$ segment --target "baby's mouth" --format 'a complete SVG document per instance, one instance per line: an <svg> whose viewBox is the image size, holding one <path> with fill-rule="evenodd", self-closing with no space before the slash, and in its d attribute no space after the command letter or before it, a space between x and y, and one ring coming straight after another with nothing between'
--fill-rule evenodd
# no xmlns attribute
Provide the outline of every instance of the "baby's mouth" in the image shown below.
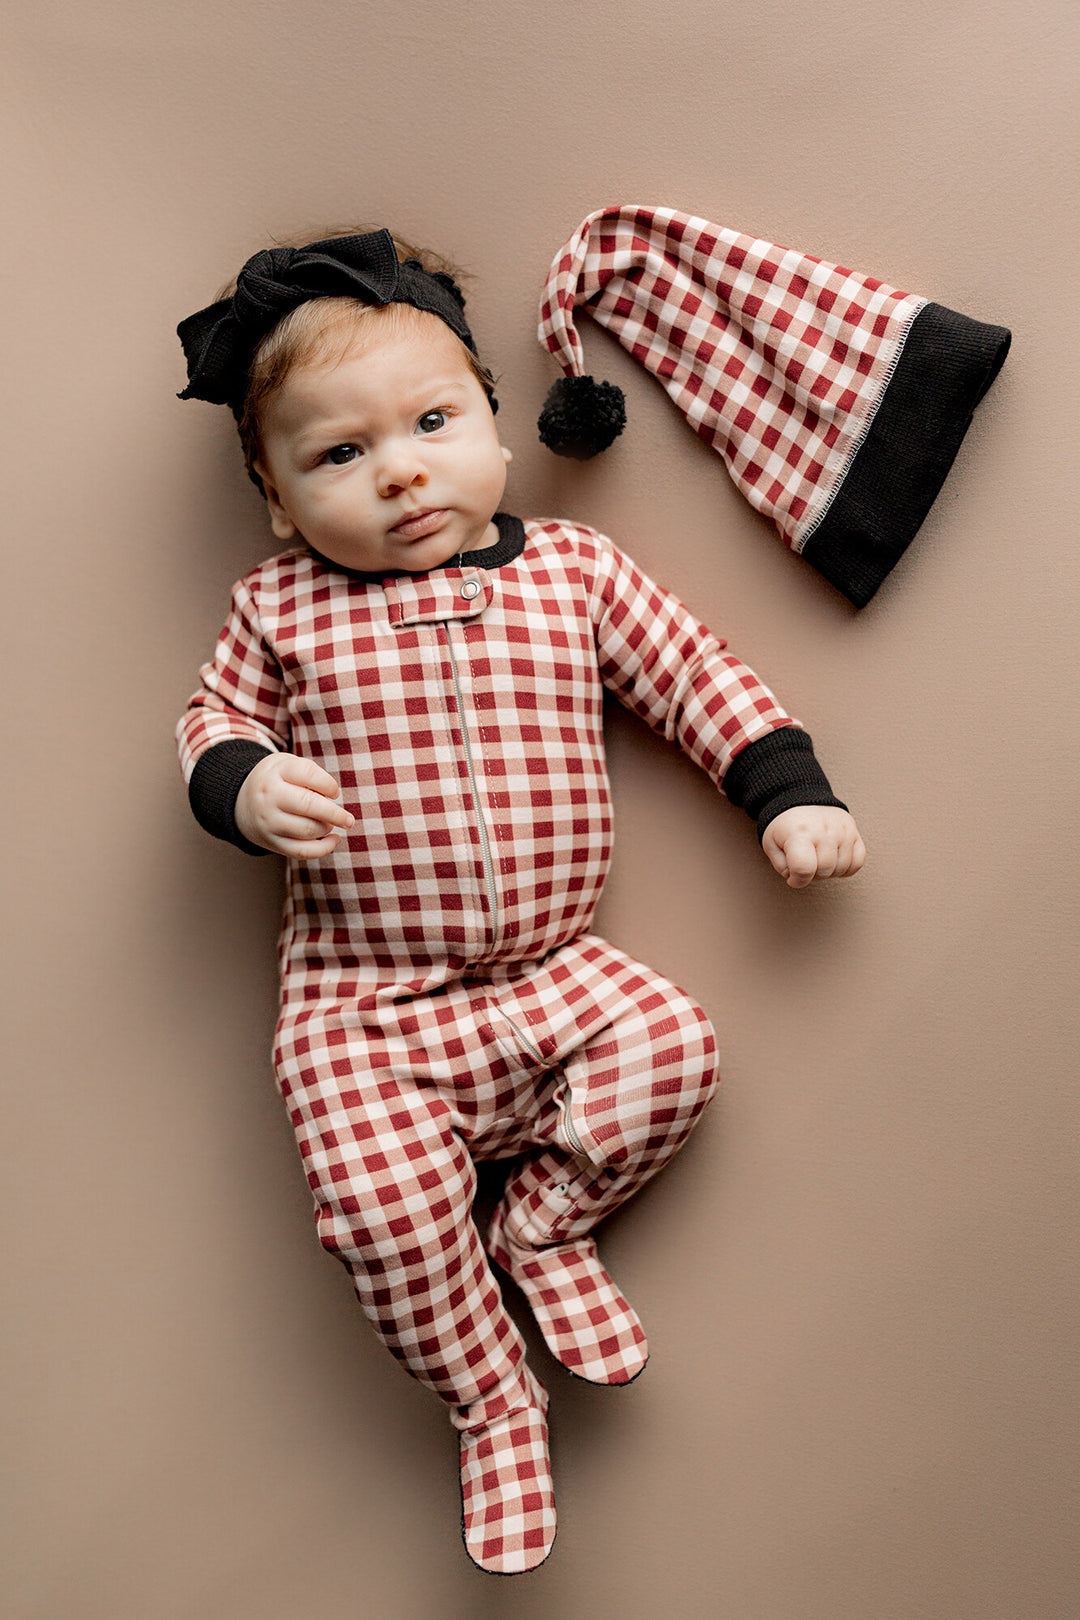
<svg viewBox="0 0 1080 1620"><path fill-rule="evenodd" d="M433 532L440 526L446 515L445 509L425 509L424 511L409 515L394 525L390 532L402 538L409 539L418 538Z"/></svg>

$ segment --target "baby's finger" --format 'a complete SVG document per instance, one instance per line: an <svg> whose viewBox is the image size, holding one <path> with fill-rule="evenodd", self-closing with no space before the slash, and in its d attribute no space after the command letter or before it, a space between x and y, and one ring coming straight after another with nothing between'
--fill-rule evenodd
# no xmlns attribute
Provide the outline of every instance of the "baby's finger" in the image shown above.
<svg viewBox="0 0 1080 1620"><path fill-rule="evenodd" d="M336 838L340 838L347 829L331 825L329 816L316 818L284 814L279 814L275 820L273 830L280 837L290 840L303 840L322 839L332 834Z"/></svg>
<svg viewBox="0 0 1080 1620"><path fill-rule="evenodd" d="M818 856L816 847L807 833L795 833L787 842L784 853L788 870L787 877L788 886L799 889L811 883L818 869Z"/></svg>
<svg viewBox="0 0 1080 1620"><path fill-rule="evenodd" d="M762 842L762 850L776 871L786 879L788 875L788 867L784 852L771 833L767 832Z"/></svg>
<svg viewBox="0 0 1080 1620"><path fill-rule="evenodd" d="M294 755L283 757L281 769L282 780L303 787L312 789L317 793L333 799L340 795L340 784L330 773L313 761Z"/></svg>
<svg viewBox="0 0 1080 1620"><path fill-rule="evenodd" d="M834 867L831 875L835 878L839 878L850 875L852 855L852 845L845 841L838 848Z"/></svg>
<svg viewBox="0 0 1080 1620"><path fill-rule="evenodd" d="M854 876L862 867L866 858L866 848L861 837L857 834L849 844L845 844L842 849L846 864L842 873L838 870L835 875Z"/></svg>
<svg viewBox="0 0 1080 1620"><path fill-rule="evenodd" d="M841 845L836 870L834 875L838 877L855 875L862 863L862 859L858 856L858 851L861 846L861 841L856 834L855 837L846 839Z"/></svg>
<svg viewBox="0 0 1080 1620"><path fill-rule="evenodd" d="M816 870L814 874L815 879L821 880L839 875L839 865L840 857L837 845L826 843L816 846Z"/></svg>
<svg viewBox="0 0 1080 1620"><path fill-rule="evenodd" d="M285 782L278 806L287 813L325 824L345 828L351 826L354 820L352 814L323 794L311 788L298 786Z"/></svg>
<svg viewBox="0 0 1080 1620"><path fill-rule="evenodd" d="M322 858L332 853L338 846L341 835L337 832L318 839L293 838L274 835L275 846L278 852L294 859L305 860Z"/></svg>

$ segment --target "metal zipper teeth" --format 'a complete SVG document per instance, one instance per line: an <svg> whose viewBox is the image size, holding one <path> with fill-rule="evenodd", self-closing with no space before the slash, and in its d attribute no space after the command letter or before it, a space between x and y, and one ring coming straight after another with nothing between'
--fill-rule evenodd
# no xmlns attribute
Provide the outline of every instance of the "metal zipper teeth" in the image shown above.
<svg viewBox="0 0 1080 1620"><path fill-rule="evenodd" d="M543 1056L518 1025L500 1007L500 1015L513 1031L529 1053L540 1062L544 1061ZM563 1107L563 1118L568 1138L578 1153L585 1157L586 1151L573 1124L568 1099Z"/></svg>
<svg viewBox="0 0 1080 1620"><path fill-rule="evenodd" d="M587 1156L583 1145L573 1125L568 1100L563 1109L563 1119L568 1138L576 1149L583 1157Z"/></svg>
<svg viewBox="0 0 1080 1620"><path fill-rule="evenodd" d="M541 1052L529 1039L515 1022L507 1016L504 1010L500 1008L500 1015L515 1033L522 1044L533 1058L542 1063L545 1061Z"/></svg>
<svg viewBox="0 0 1080 1620"><path fill-rule="evenodd" d="M498 909L492 856L474 766L457 666L450 636L449 626L444 623L441 627L444 634L451 671L459 717L464 751L480 837L491 922L492 938L489 949L493 948L498 929Z"/></svg>

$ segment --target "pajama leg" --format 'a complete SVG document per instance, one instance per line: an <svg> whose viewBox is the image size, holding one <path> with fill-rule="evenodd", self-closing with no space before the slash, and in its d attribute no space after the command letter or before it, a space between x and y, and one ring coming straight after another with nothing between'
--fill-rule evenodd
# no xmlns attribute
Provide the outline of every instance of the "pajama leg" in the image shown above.
<svg viewBox="0 0 1080 1620"><path fill-rule="evenodd" d="M549 1144L511 1179L494 1216L487 1243L494 1258L522 1287L553 1353L570 1370L594 1382L627 1383L643 1368L648 1350L639 1321L598 1260L591 1229L655 1175L683 1144L718 1085L714 1034L701 1008L670 982L612 950L611 973L619 975L631 1001L626 1010L569 1056L539 1123L538 1136Z"/></svg>
<svg viewBox="0 0 1080 1620"><path fill-rule="evenodd" d="M321 1061L308 1075L301 1102L295 1089L288 1100L316 1204L319 1239L350 1271L363 1309L382 1340L411 1373L452 1407L451 1420L460 1433L463 1535L469 1556L483 1569L507 1575L534 1567L548 1555L555 1535L554 1503L546 1441L546 1393L524 1363L524 1341L506 1312L470 1212L477 1181L471 1157L454 1128L450 1107L433 1087L399 1082L389 1070L363 1074L363 1091L329 1081L334 1065Z"/></svg>
<svg viewBox="0 0 1080 1620"><path fill-rule="evenodd" d="M324 1083L316 1101L309 1087L306 1105L293 1106L293 1119L313 1196L319 1240L351 1273L363 1310L388 1349L422 1382L455 1408L498 1399L500 1389L515 1390L525 1345L504 1309L470 1212L477 1181L470 1153L454 1129L450 1107L434 1089L399 1081L389 1070L364 1073L360 1090L340 1084L331 1098Z"/></svg>

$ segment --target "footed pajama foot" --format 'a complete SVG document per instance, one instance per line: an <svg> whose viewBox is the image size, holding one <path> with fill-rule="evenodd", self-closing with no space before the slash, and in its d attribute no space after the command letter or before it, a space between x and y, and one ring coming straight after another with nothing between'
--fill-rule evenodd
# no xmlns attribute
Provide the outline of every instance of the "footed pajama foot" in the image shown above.
<svg viewBox="0 0 1080 1620"><path fill-rule="evenodd" d="M503 1208L497 1208L485 1245L496 1264L513 1279L527 1300L552 1355L572 1374L595 1384L626 1385L642 1372L648 1359L648 1345L641 1322L600 1261L595 1242L587 1236L541 1248L519 1245L506 1230Z"/></svg>
<svg viewBox="0 0 1080 1620"><path fill-rule="evenodd" d="M556 1534L555 1507L547 1440L547 1393L527 1368L521 1368L526 1404L492 1417L486 1416L482 1402L455 1421L461 1430L462 1532L467 1554L478 1567L488 1572L507 1575L525 1572L543 1563L550 1553Z"/></svg>

